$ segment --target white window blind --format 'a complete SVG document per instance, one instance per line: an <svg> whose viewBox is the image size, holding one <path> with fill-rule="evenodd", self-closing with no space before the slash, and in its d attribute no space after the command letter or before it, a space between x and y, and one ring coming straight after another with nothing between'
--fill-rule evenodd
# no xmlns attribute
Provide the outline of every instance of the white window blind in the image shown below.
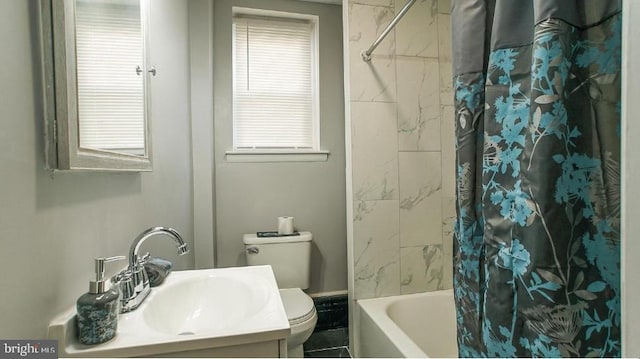
<svg viewBox="0 0 640 359"><path fill-rule="evenodd" d="M144 122L145 103L144 92L144 73L138 75L135 69L139 66L143 69L143 44L141 14L139 1L123 0L77 0L76 5L76 38L78 109L80 146L86 148L95 148L142 155L145 147Z"/></svg>
<svg viewBox="0 0 640 359"><path fill-rule="evenodd" d="M234 149L318 149L318 121L316 113L316 65L315 22L308 20L235 15L234 23Z"/></svg>

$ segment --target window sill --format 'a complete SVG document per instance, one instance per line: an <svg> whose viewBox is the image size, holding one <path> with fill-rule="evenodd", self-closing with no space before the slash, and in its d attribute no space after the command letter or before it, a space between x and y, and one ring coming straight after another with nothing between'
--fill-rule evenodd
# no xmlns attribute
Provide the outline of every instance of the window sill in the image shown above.
<svg viewBox="0 0 640 359"><path fill-rule="evenodd" d="M228 162L235 163L275 162L327 162L330 152L321 150L319 151L273 150L233 150L226 152L226 158Z"/></svg>

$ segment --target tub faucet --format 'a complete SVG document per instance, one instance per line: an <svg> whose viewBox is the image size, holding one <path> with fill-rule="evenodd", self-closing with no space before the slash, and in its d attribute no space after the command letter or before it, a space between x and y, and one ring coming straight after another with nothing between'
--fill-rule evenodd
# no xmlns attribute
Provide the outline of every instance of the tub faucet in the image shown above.
<svg viewBox="0 0 640 359"><path fill-rule="evenodd" d="M152 227L139 234L134 240L130 248L129 255L129 263L128 267L116 276L116 281L119 282L121 293L121 312L123 313L135 310L144 300L147 297L151 290L148 278L144 265L149 257L149 252L140 258L139 254L139 250L144 241L149 238L159 234L163 234L172 238L176 243L179 255L187 254L189 250L181 235L174 229L166 227Z"/></svg>

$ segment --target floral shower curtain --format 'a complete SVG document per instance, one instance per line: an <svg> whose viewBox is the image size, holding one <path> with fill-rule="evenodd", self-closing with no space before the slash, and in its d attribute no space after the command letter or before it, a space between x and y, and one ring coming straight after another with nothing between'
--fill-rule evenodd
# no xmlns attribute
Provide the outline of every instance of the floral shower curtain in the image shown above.
<svg viewBox="0 0 640 359"><path fill-rule="evenodd" d="M621 356L620 214L620 124L621 2L616 0L453 0L452 15L457 151L457 217L454 242L454 289L457 311L459 355L465 357L575 357Z"/></svg>

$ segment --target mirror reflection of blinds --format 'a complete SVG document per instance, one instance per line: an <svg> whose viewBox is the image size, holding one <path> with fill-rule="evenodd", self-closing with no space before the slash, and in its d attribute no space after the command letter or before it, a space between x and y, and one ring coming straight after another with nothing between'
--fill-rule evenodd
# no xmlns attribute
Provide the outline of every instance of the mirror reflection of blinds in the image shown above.
<svg viewBox="0 0 640 359"><path fill-rule="evenodd" d="M143 67L143 44L140 5L138 0L77 0L76 5L76 44L79 130L80 146L84 148L95 148L140 155L144 155L145 139L145 124L144 73L136 74L137 66Z"/></svg>
<svg viewBox="0 0 640 359"><path fill-rule="evenodd" d="M234 17L234 149L312 149L316 147L314 129L314 23L307 21L260 17Z"/></svg>

